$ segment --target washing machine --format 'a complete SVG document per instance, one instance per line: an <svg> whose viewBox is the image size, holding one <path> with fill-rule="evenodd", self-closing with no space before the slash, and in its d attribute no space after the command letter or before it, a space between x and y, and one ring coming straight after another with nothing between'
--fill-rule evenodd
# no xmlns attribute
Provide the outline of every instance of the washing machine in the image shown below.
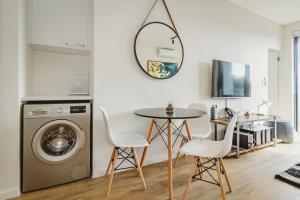
<svg viewBox="0 0 300 200"><path fill-rule="evenodd" d="M22 184L21 188L23 192L26 192L49 187L85 178L90 177L91 173L91 103L62 103L42 104L27 104L23 105L23 120L22 143L22 161L21 172L22 176L21 180Z"/></svg>

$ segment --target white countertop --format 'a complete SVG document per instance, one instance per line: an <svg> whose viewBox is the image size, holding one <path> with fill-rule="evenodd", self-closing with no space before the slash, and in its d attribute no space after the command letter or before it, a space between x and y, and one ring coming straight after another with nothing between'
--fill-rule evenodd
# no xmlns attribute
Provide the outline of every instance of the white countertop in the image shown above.
<svg viewBox="0 0 300 200"><path fill-rule="evenodd" d="M92 97L87 95L83 95L79 96L73 95L75 96L28 96L21 98L21 101L52 101L57 101L62 100L60 101L77 100L92 100Z"/></svg>

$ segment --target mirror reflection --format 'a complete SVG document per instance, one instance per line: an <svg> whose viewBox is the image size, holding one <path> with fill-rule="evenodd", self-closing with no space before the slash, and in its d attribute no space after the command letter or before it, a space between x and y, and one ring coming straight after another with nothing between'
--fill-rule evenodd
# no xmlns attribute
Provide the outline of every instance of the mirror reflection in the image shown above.
<svg viewBox="0 0 300 200"><path fill-rule="evenodd" d="M161 79L165 79L169 78L173 76L180 70L183 60L183 46L181 41L177 33L169 26L163 23L159 22L151 22L142 27L138 33L136 37L135 44L135 53L137 61L141 68L150 76L154 78Z"/></svg>

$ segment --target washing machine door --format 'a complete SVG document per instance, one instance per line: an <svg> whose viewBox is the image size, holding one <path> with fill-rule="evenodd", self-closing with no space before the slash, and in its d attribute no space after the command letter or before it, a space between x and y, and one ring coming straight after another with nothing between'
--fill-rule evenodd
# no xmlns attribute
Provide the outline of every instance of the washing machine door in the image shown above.
<svg viewBox="0 0 300 200"><path fill-rule="evenodd" d="M67 120L55 120L45 124L41 127L36 132L32 141L32 148L35 155L39 160L45 162L49 164L59 164L64 162L70 159L76 155L85 144L85 134L83 130L75 123L71 121Z"/></svg>

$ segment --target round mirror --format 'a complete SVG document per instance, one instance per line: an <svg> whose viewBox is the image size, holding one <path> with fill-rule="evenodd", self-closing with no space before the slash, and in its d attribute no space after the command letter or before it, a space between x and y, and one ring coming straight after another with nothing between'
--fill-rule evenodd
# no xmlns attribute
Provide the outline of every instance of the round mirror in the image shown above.
<svg viewBox="0 0 300 200"><path fill-rule="evenodd" d="M182 65L184 55L183 46L179 36L173 28L168 25L161 22L152 22L143 26L139 31L136 36L134 45L135 55L138 63L142 70L150 76L157 79L166 79L171 77L175 75L180 69Z"/></svg>

